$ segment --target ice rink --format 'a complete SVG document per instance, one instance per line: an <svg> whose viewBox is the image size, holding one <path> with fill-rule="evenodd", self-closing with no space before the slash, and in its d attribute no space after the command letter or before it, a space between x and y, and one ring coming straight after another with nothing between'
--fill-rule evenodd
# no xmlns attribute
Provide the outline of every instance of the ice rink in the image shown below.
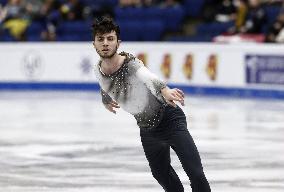
<svg viewBox="0 0 284 192"><path fill-rule="evenodd" d="M100 101L99 94L92 92L2 92L0 94L0 192L7 192L163 192L161 188L151 175L140 141L138 128L133 117L120 109L116 115L106 111ZM201 155L205 172L214 192L284 192L284 102L273 100L257 100L187 96L184 110L187 116L188 128L194 139ZM187 192L191 191L189 182L174 152L172 152L172 163L183 183Z"/></svg>

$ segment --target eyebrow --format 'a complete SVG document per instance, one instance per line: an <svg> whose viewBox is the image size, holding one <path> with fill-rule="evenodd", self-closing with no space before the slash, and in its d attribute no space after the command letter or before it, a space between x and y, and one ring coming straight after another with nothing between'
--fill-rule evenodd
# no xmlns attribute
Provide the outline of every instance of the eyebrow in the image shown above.
<svg viewBox="0 0 284 192"><path fill-rule="evenodd" d="M106 38L111 37L115 37L115 35L107 35ZM99 35L96 37L100 38L104 38L104 36L103 35Z"/></svg>

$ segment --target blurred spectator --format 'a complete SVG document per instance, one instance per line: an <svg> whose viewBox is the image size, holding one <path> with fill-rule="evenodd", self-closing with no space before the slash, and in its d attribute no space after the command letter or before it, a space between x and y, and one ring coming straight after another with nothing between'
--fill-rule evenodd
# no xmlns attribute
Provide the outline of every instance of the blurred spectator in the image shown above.
<svg viewBox="0 0 284 192"><path fill-rule="evenodd" d="M266 36L266 42L284 42L284 11L282 11L275 22L273 24L270 28Z"/></svg>
<svg viewBox="0 0 284 192"><path fill-rule="evenodd" d="M62 31L57 29L61 22L72 21L90 21L94 18L98 18L104 15L114 16L114 5L122 7L132 7L136 8L147 7L157 7L164 8L186 6L182 3L186 0L117 0L117 4L110 4L109 1L101 1L98 4L97 1L77 0L7 0L6 5L0 4L0 35L4 34L2 39L21 40L25 40L25 30L28 40L39 40L39 33L42 40L51 41L55 41L57 36L57 31L60 32L60 38L65 35ZM273 22L268 31L265 38L266 42L284 42L284 18L283 14L279 15L274 23L275 14L272 9L262 8L265 6L271 6L277 10L277 6L284 5L284 0L202 0L204 6L202 11L197 14L203 18L186 18L185 19L185 27L191 28L196 26L201 22L229 22L230 27L233 20L236 25L228 30L229 35L235 34L246 35L246 33L255 34L260 34L267 30L267 24ZM181 33L191 33L188 30ZM270 13L274 14L273 19ZM196 19L192 23L191 19ZM30 38L31 36L37 38Z"/></svg>
<svg viewBox="0 0 284 192"><path fill-rule="evenodd" d="M177 0L165 0L160 2L160 6L163 8L171 7L175 7L180 6L180 2Z"/></svg>
<svg viewBox="0 0 284 192"><path fill-rule="evenodd" d="M244 26L246 19L246 18L248 11L248 4L247 0L236 0L235 2L236 10L235 23L234 27L230 28L228 31L229 34L233 34L238 33L240 32L242 27Z"/></svg>
<svg viewBox="0 0 284 192"><path fill-rule="evenodd" d="M159 1L158 3L158 0L142 0L142 5L145 7L149 7L158 5Z"/></svg>
<svg viewBox="0 0 284 192"><path fill-rule="evenodd" d="M216 21L222 22L226 22L234 20L236 16L236 8L233 2L233 0L223 0L217 7L217 12L215 18Z"/></svg>
<svg viewBox="0 0 284 192"><path fill-rule="evenodd" d="M9 0L5 6L4 6L2 11L1 14L3 19L2 20L2 21L6 21L10 19L19 18L24 18L25 14L25 10L23 4L21 0Z"/></svg>
<svg viewBox="0 0 284 192"><path fill-rule="evenodd" d="M203 9L202 7L201 16L203 21L207 22L211 22L215 20L215 17L217 13L217 6L224 0L204 0Z"/></svg>
<svg viewBox="0 0 284 192"><path fill-rule="evenodd" d="M2 6L0 3L0 25L6 16L6 11Z"/></svg>
<svg viewBox="0 0 284 192"><path fill-rule="evenodd" d="M25 39L24 34L29 24L29 22L27 19L24 5L23 4L22 0L9 0L8 2L1 12L1 14L0 19L1 17L0 23L3 23L3 29L7 29L11 35L12 36L17 40L21 40L21 41Z"/></svg>
<svg viewBox="0 0 284 192"><path fill-rule="evenodd" d="M55 0L45 0L43 6L42 6L40 11L40 15L42 18L44 23L45 23L46 28L47 29L42 32L41 37L44 40L48 41L52 41L56 40L56 30L57 26L61 19L60 7L61 5L59 1Z"/></svg>
<svg viewBox="0 0 284 192"><path fill-rule="evenodd" d="M167 7L172 6L179 5L178 0L120 0L119 2L119 6L122 7L150 7L159 5Z"/></svg>
<svg viewBox="0 0 284 192"><path fill-rule="evenodd" d="M214 22L212 21L226 22L234 19L235 17L236 12L236 8L233 0L204 0L204 3L202 11L202 19L206 22Z"/></svg>
<svg viewBox="0 0 284 192"><path fill-rule="evenodd" d="M142 6L142 1L140 0L119 0L119 6L122 7L137 7Z"/></svg>
<svg viewBox="0 0 284 192"><path fill-rule="evenodd" d="M281 5L283 2L283 0L261 0L261 3L265 3L271 5Z"/></svg>
<svg viewBox="0 0 284 192"><path fill-rule="evenodd" d="M42 5L43 7L44 0L23 0L23 4L26 12L27 13L27 17L29 17L29 20L37 20L40 16L40 12Z"/></svg>
<svg viewBox="0 0 284 192"><path fill-rule="evenodd" d="M249 10L245 24L242 28L241 26L240 32L244 33L248 33L257 34L262 32L262 29L266 22L266 16L265 11L261 5L259 0L249 0Z"/></svg>
<svg viewBox="0 0 284 192"><path fill-rule="evenodd" d="M238 0L236 1L237 11L236 18L235 22L236 30L237 31L239 32L241 28L244 24L246 19L246 17L248 10L248 4L247 0Z"/></svg>
<svg viewBox="0 0 284 192"><path fill-rule="evenodd" d="M284 28L282 28L280 32L278 34L276 38L276 42L279 43L284 43Z"/></svg>
<svg viewBox="0 0 284 192"><path fill-rule="evenodd" d="M66 20L72 21L75 20L83 20L84 16L83 17L84 6L82 2L78 0L67 0L67 2L62 5L60 9L62 14L63 19Z"/></svg>

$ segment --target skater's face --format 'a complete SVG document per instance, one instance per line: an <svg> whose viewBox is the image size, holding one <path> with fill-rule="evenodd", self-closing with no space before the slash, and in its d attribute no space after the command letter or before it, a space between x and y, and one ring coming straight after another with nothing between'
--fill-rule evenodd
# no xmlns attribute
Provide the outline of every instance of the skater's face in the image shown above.
<svg viewBox="0 0 284 192"><path fill-rule="evenodd" d="M117 36L115 31L111 31L113 32L102 34L97 34L95 37L93 44L97 52L101 58L110 58L114 56L117 51L118 48L120 43L120 40L117 39Z"/></svg>

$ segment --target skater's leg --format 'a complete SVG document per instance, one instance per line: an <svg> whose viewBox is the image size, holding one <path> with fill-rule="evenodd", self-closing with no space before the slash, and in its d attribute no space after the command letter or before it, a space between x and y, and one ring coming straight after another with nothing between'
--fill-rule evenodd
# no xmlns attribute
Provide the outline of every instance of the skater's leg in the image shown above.
<svg viewBox="0 0 284 192"><path fill-rule="evenodd" d="M149 133L147 134L149 135L143 134L141 134L141 139L143 147L145 154L150 166L151 170L153 176L164 189L167 192L184 192L184 189L182 184L178 176L170 164L171 160L170 159L170 146L164 142L160 141Z"/></svg>
<svg viewBox="0 0 284 192"><path fill-rule="evenodd" d="M211 191L210 186L204 174L202 165L199 153L195 144L190 134L187 129L187 125L185 117L184 119L182 119L176 120L173 129L171 140L171 145L174 150L179 158L182 164L183 168L187 174L191 182L192 191L195 192L209 192Z"/></svg>

